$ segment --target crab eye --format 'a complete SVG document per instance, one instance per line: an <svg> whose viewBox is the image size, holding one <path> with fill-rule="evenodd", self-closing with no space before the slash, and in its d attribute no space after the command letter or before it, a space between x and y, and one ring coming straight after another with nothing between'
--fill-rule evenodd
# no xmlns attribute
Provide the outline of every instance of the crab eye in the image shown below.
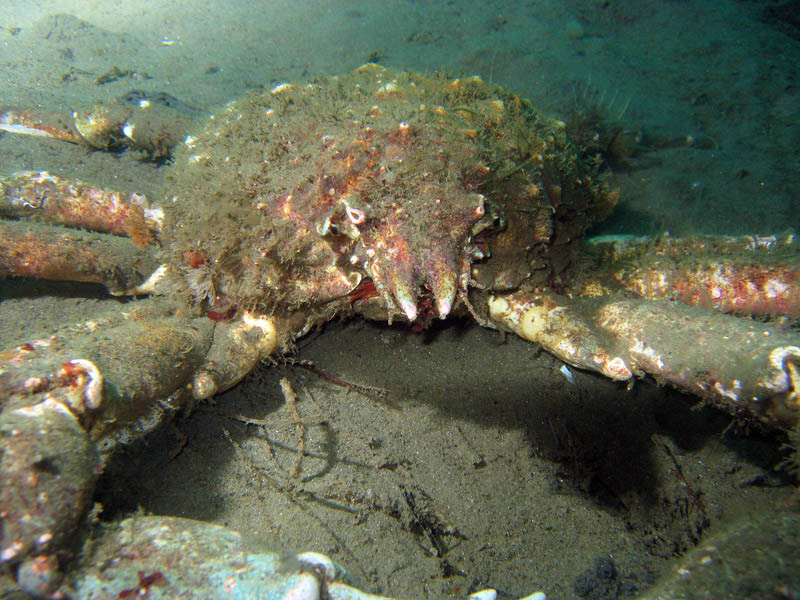
<svg viewBox="0 0 800 600"><path fill-rule="evenodd" d="M330 234L335 236L340 234L340 230L338 224L332 222L329 226L328 231Z"/></svg>
<svg viewBox="0 0 800 600"><path fill-rule="evenodd" d="M326 235L329 231L332 224L331 221L330 216L326 216L324 220L317 222L315 226L316 230L319 235Z"/></svg>

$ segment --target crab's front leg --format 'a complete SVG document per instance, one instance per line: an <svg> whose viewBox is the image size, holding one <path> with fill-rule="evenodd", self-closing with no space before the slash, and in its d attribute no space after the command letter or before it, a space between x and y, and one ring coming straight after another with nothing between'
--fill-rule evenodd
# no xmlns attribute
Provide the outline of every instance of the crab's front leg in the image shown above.
<svg viewBox="0 0 800 600"><path fill-rule="evenodd" d="M61 559L69 554L70 543L90 504L95 478L115 449L145 434L181 408L233 386L258 362L276 350L280 340L278 319L245 314L240 320L218 324L206 318L173 317L156 299L136 303L128 313L94 321L45 339L31 341L0 353L0 561L10 567L24 587L36 594L48 593L58 584Z"/></svg>
<svg viewBox="0 0 800 600"><path fill-rule="evenodd" d="M175 145L184 138L193 120L201 112L162 94L151 95L133 92L121 98L96 105L89 111L82 113L74 112L68 119L61 115L34 114L29 111L0 110L0 130L18 134L52 138L76 144L85 144L93 149L106 150L122 145L148 153L153 159L168 158Z"/></svg>
<svg viewBox="0 0 800 600"><path fill-rule="evenodd" d="M772 426L792 427L800 420L800 336L760 323L703 309L665 302L607 297L570 299L555 295L521 291L513 294L490 297L489 314L492 320L528 340L539 344L565 362L574 366L599 372L615 380L627 380L644 374L698 396L731 413L753 416Z"/></svg>

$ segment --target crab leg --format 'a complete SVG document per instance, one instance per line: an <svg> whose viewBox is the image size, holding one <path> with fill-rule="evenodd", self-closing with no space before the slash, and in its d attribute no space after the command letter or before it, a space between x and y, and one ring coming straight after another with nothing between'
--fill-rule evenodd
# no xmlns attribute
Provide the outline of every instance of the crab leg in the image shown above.
<svg viewBox="0 0 800 600"><path fill-rule="evenodd" d="M605 265L588 281L583 283L584 290L605 286L607 281L611 281L642 298L676 300L685 304L745 315L756 314L800 317L800 242L795 235L782 236L702 237L678 239L665 236L657 241L641 238L594 243L602 251Z"/></svg>
<svg viewBox="0 0 800 600"><path fill-rule="evenodd" d="M0 464L0 563L18 566L22 574L58 560L54 557L71 538L91 500L94 482L102 464L100 453L107 455L126 439L133 439L132 425L136 416L151 429L165 413L180 407L176 398L175 407L163 403L183 384L201 361L210 344L210 325L168 320L158 323L127 322L103 331L103 335L86 337L92 326L81 327L77 337L65 334L32 341L0 354L0 397L2 401L0 428L3 449Z"/></svg>
<svg viewBox="0 0 800 600"><path fill-rule="evenodd" d="M114 294L143 294L152 292L151 279L160 277L159 266L151 254L140 250L154 241L163 219L161 207L152 207L144 196L133 193L127 195L41 172L23 172L0 179L0 216L21 218L30 217L55 225L63 225L131 237L126 241L110 236L34 223L8 221L0 224L0 274L48 279L102 283Z"/></svg>
<svg viewBox="0 0 800 600"><path fill-rule="evenodd" d="M78 181L73 181L41 171L27 171L0 178L0 216L11 217L36 217L48 223L82 228L131 237L137 245L143 246L154 241L154 234L160 230L163 219L163 210L157 206L152 207L145 196L135 193L126 194L97 187Z"/></svg>
<svg viewBox="0 0 800 600"><path fill-rule="evenodd" d="M555 295L518 292L510 295L490 297L489 314L491 319L530 341L540 343L545 349L571 365L599 372L613 379L622 381L646 374L706 400L733 414L753 416L773 426L790 427L800 421L800 336L775 329L763 324L707 310L671 303L636 299L592 298L570 299Z"/></svg>
<svg viewBox="0 0 800 600"><path fill-rule="evenodd" d="M134 303L130 311L80 325L46 339L34 340L0 353L0 533L0 562L13 566L22 574L42 571L44 565L58 565L57 555L72 535L89 504L96 475L116 449L144 435L179 410L234 385L261 360L276 350L280 340L277 319L246 314L239 322L215 323L209 319L172 316L160 298ZM58 585L56 574L45 586Z"/></svg>
<svg viewBox="0 0 800 600"><path fill-rule="evenodd" d="M189 400L205 399L234 385L258 363L277 349L280 337L278 331L286 326L275 318L245 313L239 320L216 323L210 319L170 316L167 302L157 298L130 304L130 309L121 313L114 311L105 318L88 322L46 339L34 340L0 353L0 407L50 398L55 394L66 394L61 402L74 411L88 415L85 424L93 439L105 438L154 411L161 413L169 397L177 410Z"/></svg>
<svg viewBox="0 0 800 600"><path fill-rule="evenodd" d="M38 137L47 137L77 144L81 142L81 136L67 126L61 125L51 125L46 123L39 117L27 111L19 111L5 110L0 113L0 131L7 131L12 133L30 135Z"/></svg>
<svg viewBox="0 0 800 600"><path fill-rule="evenodd" d="M158 263L151 253L136 248L131 240L107 235L33 223L0 221L0 275L31 277L46 279L101 283L115 294L149 293L151 286L143 285L158 269Z"/></svg>
<svg viewBox="0 0 800 600"><path fill-rule="evenodd" d="M92 148L103 150L122 144L148 153L155 158L165 158L170 156L171 150L178 142L184 139L192 120L200 111L187 106L177 107L158 93L153 97L141 96L134 103L128 98L101 103L84 113L71 113L71 123L65 125L64 120L54 116L40 116L27 111L0 110L0 131L51 138L78 144L83 142Z"/></svg>
<svg viewBox="0 0 800 600"><path fill-rule="evenodd" d="M347 574L328 557L316 552L305 552L290 558L259 549L236 532L220 526L176 517L139 516L127 519L112 527L104 528L69 577L70 584L80 598L90 599L150 597L151 590L154 596L166 598L192 598L201 597L207 600L242 598L260 598L266 600L393 600L387 597L364 592L343 582ZM468 600L493 600L497 598L496 590L487 589L473 593ZM545 600L544 593L536 593L521 600Z"/></svg>

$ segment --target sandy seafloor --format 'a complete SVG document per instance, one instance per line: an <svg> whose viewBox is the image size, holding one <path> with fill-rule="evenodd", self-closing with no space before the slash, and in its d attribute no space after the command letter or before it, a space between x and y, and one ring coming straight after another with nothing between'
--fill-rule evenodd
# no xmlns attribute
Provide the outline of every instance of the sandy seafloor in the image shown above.
<svg viewBox="0 0 800 600"><path fill-rule="evenodd" d="M299 342L299 356L338 378L390 391L388 399L366 395L331 384L295 367L268 367L116 460L98 498L114 518L135 510L195 518L228 525L279 551L319 550L339 561L365 589L403 597L436 598L464 596L475 587L490 585L513 597L543 589L550 599L635 597L670 566L675 557L736 519L796 503L795 488L769 469L779 460L779 439L729 427L729 418L677 393L641 381L630 390L591 374L576 372L573 386L559 373L561 363L527 343L464 323L443 324L424 334L361 322L335 323ZM372 57L390 67L474 75L510 87L555 114L594 94L629 126L653 136L708 136L714 148L675 148L644 153L611 177L623 196L615 213L598 233L773 233L800 229L800 113L797 29L764 16L781 2L679 0L601 1L383 1L1 0L0 5L0 107L33 107L40 111L80 109L135 89L166 92L207 111L250 89L350 70ZM0 135L0 173L38 168L160 198L164 171L131 152L107 155L52 140ZM4 347L117 306L95 287L7 280L0 282L0 342ZM261 429L229 419L227 413L267 420L269 438L295 446L295 433L277 383L281 376L290 376L299 394L299 412L309 424L309 448L330 460L306 459L294 493L276 489L247 465L276 475ZM428 537L414 528L407 498L411 493L428 519L439 521L446 552L438 558ZM116 66L148 75L97 86L95 79ZM619 577L610 583L586 575L603 559L612 559ZM341 499L349 511L305 499L297 488ZM290 470L294 455L277 448L277 461ZM225 436L224 428L242 445L244 461Z"/></svg>

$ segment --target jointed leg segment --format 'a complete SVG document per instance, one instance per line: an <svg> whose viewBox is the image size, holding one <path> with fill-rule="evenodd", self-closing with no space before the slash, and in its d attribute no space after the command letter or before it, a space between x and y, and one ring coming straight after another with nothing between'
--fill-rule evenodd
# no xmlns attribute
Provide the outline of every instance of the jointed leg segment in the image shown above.
<svg viewBox="0 0 800 600"><path fill-rule="evenodd" d="M599 372L615 380L626 380L646 374L707 400L733 414L752 415L773 426L791 427L800 420L797 371L800 364L800 337L763 324L707 310L666 302L657 302L637 299L593 298L570 299L552 294L519 293L492 297L489 303L490 319L528 340L541 344L547 351L574 366Z"/></svg>

